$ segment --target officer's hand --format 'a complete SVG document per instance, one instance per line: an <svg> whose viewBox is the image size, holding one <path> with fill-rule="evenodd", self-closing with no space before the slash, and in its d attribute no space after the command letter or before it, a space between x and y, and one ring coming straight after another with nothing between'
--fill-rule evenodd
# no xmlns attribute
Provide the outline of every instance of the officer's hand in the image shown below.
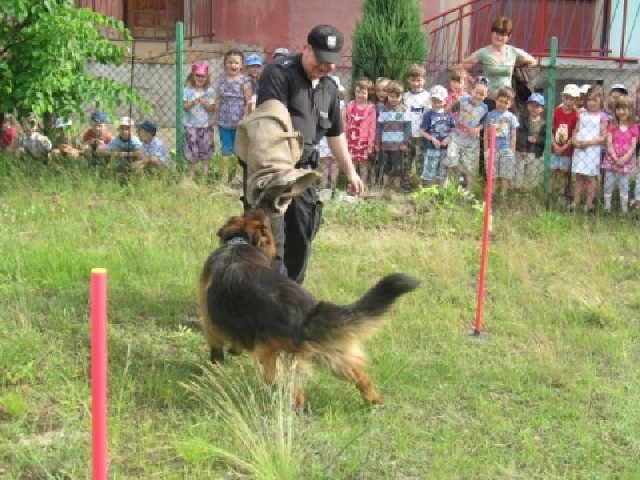
<svg viewBox="0 0 640 480"><path fill-rule="evenodd" d="M348 194L356 196L360 196L364 194L365 188L364 184L361 179L359 175L354 171L352 175L348 178L349 184L349 189Z"/></svg>

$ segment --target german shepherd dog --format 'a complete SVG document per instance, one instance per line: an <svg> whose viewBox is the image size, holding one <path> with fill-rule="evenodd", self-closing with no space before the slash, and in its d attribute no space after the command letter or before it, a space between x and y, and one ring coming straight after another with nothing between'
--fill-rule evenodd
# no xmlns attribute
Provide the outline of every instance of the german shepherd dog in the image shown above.
<svg viewBox="0 0 640 480"><path fill-rule="evenodd" d="M310 370L311 363L323 365L336 376L347 380L354 384L365 400L373 404L381 403L382 399L365 370L367 358L361 347L361 341L376 332L382 324L382 316L398 297L415 289L419 283L416 279L399 273L386 276L354 303L347 305L340 305L318 300L300 285L270 266L276 251L268 210L258 208L247 211L243 216L231 217L218 232L221 245L206 261L200 277L199 300L202 316L202 330L210 346L211 362L223 362L225 343L230 345L229 353L240 354L244 350L252 351L255 360L261 368L262 377L267 384L274 384L277 372L277 359L280 352L289 352L296 361L296 369L302 371ZM301 387L296 384L295 400L299 407L305 400Z"/></svg>

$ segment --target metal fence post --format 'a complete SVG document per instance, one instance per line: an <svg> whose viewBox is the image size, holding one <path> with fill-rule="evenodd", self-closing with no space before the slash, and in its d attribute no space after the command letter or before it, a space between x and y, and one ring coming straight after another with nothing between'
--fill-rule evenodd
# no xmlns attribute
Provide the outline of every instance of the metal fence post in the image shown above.
<svg viewBox="0 0 640 480"><path fill-rule="evenodd" d="M547 85L546 112L546 129L544 155L543 203L546 208L550 208L550 170L553 133L553 113L555 104L556 82L556 78L557 72L556 68L558 41L557 37L552 37L550 45L549 70L547 77L548 81Z"/></svg>
<svg viewBox="0 0 640 480"><path fill-rule="evenodd" d="M176 162L179 171L183 171L184 165L183 150L184 136L184 119L183 96L184 75L183 66L184 29L183 22L176 22L176 49L175 62L176 82L175 86L176 98L176 122L175 126L176 136Z"/></svg>

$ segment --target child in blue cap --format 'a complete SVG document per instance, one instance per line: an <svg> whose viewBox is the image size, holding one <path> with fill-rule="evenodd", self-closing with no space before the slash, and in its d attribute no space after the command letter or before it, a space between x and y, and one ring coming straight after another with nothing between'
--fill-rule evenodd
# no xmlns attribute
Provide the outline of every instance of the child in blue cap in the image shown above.
<svg viewBox="0 0 640 480"><path fill-rule="evenodd" d="M539 186L543 171L543 157L545 137L545 121L543 115L545 104L545 98L541 93L535 92L527 98L527 111L522 115L520 125L517 130L516 153L516 164L515 189L527 192L532 192Z"/></svg>
<svg viewBox="0 0 640 480"><path fill-rule="evenodd" d="M255 109L259 85L258 82L260 74L262 70L263 62L262 57L258 54L250 54L245 61L245 69L252 88L252 95L250 100L247 105L247 114L252 112Z"/></svg>
<svg viewBox="0 0 640 480"><path fill-rule="evenodd" d="M90 115L90 128L86 130L81 139L82 149L82 154L89 159L90 165L96 165L98 162L98 156L96 153L98 149L103 148L113 139L113 135L108 131L107 124L107 116L104 112L96 111Z"/></svg>

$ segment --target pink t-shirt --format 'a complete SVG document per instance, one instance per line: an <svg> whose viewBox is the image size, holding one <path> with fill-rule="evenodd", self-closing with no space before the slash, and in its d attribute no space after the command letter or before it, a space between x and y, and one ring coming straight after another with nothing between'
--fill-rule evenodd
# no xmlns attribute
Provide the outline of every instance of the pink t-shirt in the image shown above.
<svg viewBox="0 0 640 480"><path fill-rule="evenodd" d="M640 127L636 124L630 126L623 132L617 124L610 123L606 133L611 134L612 140L612 147L618 157L625 155L631 147L633 137L638 138L640 131ZM627 161L622 165L618 165L611 157L607 151L602 164L602 169L606 171L621 173L630 173L633 166L634 155L631 155Z"/></svg>

